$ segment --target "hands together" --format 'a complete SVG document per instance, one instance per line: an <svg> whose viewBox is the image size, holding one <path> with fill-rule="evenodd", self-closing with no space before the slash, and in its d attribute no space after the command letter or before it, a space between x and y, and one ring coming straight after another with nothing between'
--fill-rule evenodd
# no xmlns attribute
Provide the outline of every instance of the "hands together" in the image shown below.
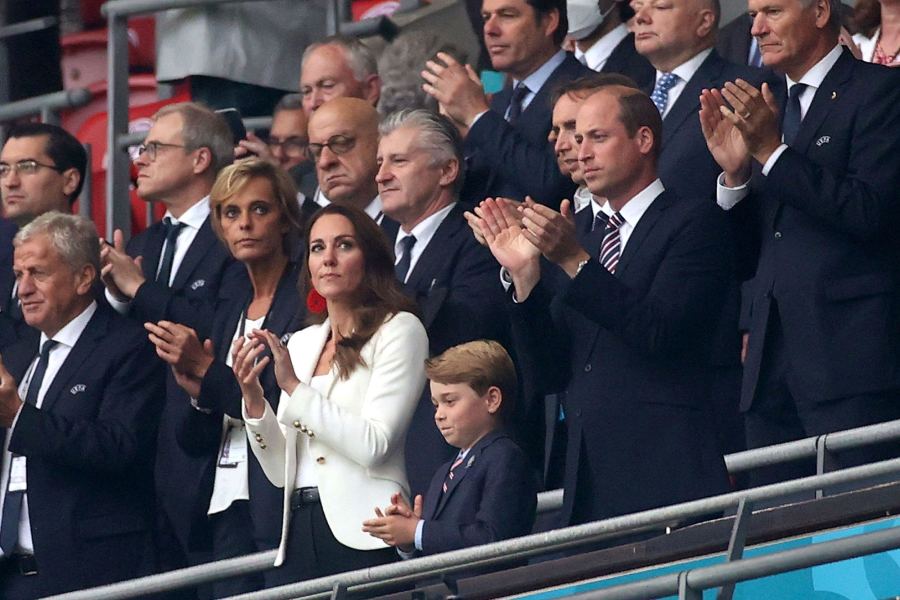
<svg viewBox="0 0 900 600"><path fill-rule="evenodd" d="M421 518L423 499L421 495L416 495L413 508L400 494L394 494L391 499L391 505L383 511L376 506L375 510L376 518L364 521L362 531L382 540L389 545L396 547L405 552L412 552L415 548L415 533L418 522Z"/></svg>
<svg viewBox="0 0 900 600"><path fill-rule="evenodd" d="M279 387L290 396L300 383L294 371L288 351L277 336L268 330L255 330L250 334L249 339L239 338L232 344L233 371L241 388L248 415L252 418L259 418L265 413L265 399L259 376L268 364L274 359L274 371ZM267 347L272 355L259 358Z"/></svg>

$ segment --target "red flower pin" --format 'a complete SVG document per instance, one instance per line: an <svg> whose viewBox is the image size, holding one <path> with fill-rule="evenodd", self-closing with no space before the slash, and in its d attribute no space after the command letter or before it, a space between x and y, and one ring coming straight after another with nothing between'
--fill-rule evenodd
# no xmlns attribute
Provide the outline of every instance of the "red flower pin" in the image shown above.
<svg viewBox="0 0 900 600"><path fill-rule="evenodd" d="M326 302L323 296L317 292L314 288L311 288L307 296L306 303L308 309L311 313L318 314L325 312L327 308Z"/></svg>

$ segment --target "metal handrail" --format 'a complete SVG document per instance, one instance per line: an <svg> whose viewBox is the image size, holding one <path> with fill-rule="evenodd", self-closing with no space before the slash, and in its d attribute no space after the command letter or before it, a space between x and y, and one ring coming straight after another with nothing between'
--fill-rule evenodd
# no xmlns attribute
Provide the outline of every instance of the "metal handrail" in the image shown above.
<svg viewBox="0 0 900 600"><path fill-rule="evenodd" d="M8 121L44 113L48 111L57 111L63 109L82 106L90 101L93 95L87 88L77 88L33 97L5 104L0 105L0 122Z"/></svg>
<svg viewBox="0 0 900 600"><path fill-rule="evenodd" d="M893 527L885 530L859 534L844 538L723 564L693 569L599 590L586 591L569 596L581 600L634 600L678 594L681 600L701 599L701 592L707 589L853 558L900 548L900 527Z"/></svg>
<svg viewBox="0 0 900 600"><path fill-rule="evenodd" d="M743 499L754 501L767 500L819 489L858 483L900 475L900 458L833 472L697 500L579 525L393 564L352 571L235 597L231 600L268 600L328 595L335 584L342 584L356 592L413 581L424 577L485 567L535 555L558 551L635 532L660 528L685 519L717 513L734 507ZM206 564L186 570L161 574L56 596L56 600L115 600L173 588L164 586L164 582L177 582L181 586L193 585L240 574L272 568L272 564L264 561L274 560L274 550L244 557Z"/></svg>

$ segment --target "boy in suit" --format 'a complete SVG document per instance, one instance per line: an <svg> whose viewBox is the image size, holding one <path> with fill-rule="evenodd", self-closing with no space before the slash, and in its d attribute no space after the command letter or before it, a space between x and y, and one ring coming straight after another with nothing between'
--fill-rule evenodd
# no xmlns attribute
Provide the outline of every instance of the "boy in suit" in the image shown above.
<svg viewBox="0 0 900 600"><path fill-rule="evenodd" d="M509 355L501 345L493 341L479 340L452 347L442 354L426 361L426 372L429 377L437 427L448 443L460 450L456 457L438 468L424 498L418 494L412 507L398 494L391 498L391 505L383 511L376 508L376 518L363 522L363 530L398 548L404 558L438 553L529 534L533 524L536 505L536 485L524 453L503 430L505 416L511 413L517 382L515 369Z"/></svg>

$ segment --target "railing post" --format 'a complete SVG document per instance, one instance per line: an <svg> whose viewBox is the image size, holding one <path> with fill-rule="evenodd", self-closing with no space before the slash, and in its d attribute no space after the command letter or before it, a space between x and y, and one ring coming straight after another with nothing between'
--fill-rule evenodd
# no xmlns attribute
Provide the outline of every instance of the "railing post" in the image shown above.
<svg viewBox="0 0 900 600"><path fill-rule="evenodd" d="M129 180L129 163L127 154L120 149L118 141L119 135L127 133L129 119L128 54L127 17L110 11L108 15L108 131L107 146L108 164L106 186L106 230L104 234L108 239L112 239L114 229L121 229L127 241L130 236L130 206L128 190Z"/></svg>
<svg viewBox="0 0 900 600"><path fill-rule="evenodd" d="M831 471L835 469L839 466L833 453L829 452L827 448L827 441L829 434L819 436L816 440L816 452L817 476ZM816 500L824 497L825 493L823 488L818 488L815 493Z"/></svg>
<svg viewBox="0 0 900 600"><path fill-rule="evenodd" d="M678 600L702 600L702 590L697 590L689 586L687 579L690 571L684 571L678 574Z"/></svg>
<svg viewBox="0 0 900 600"><path fill-rule="evenodd" d="M739 501L726 555L727 563L742 559L744 549L746 544L747 530L749 526L749 522L752 517L753 502L745 497ZM734 589L734 583L725 585L718 591L717 600L732 600Z"/></svg>

